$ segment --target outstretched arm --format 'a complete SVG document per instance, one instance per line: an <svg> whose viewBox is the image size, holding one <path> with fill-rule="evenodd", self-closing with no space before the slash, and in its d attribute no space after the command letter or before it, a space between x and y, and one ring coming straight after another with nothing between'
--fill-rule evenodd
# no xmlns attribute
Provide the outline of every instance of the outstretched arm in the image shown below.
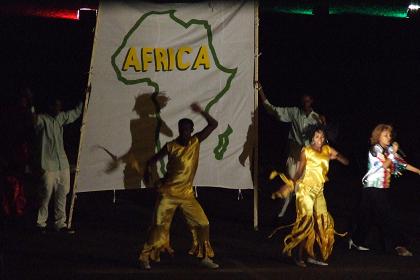
<svg viewBox="0 0 420 280"><path fill-rule="evenodd" d="M91 85L89 85L86 89L85 93L82 95L82 99L79 103L76 108L73 109L65 112L62 112L59 117L59 123L60 121L62 125L66 125L72 123L77 120L80 116L83 110L85 98L86 94L90 93L91 89Z"/></svg>
<svg viewBox="0 0 420 280"><path fill-rule="evenodd" d="M420 169L417 169L419 168L413 166L409 164L407 164L406 169L419 175L420 175Z"/></svg>
<svg viewBox="0 0 420 280"><path fill-rule="evenodd" d="M200 143L201 142L205 140L216 128L218 126L218 122L209 114L202 109L197 103L193 103L192 105L191 103L191 109L195 112L201 114L206 120L208 124L207 125L204 129L194 135L199 139Z"/></svg>
<svg viewBox="0 0 420 280"><path fill-rule="evenodd" d="M383 163L384 168L388 168L391 165L393 160L399 162L400 162L401 157L398 153L399 145L397 142L394 142L388 149L389 154L388 155L386 159L385 158L382 154L382 158L385 159ZM420 169L409 164L404 162L406 164L405 169L420 175Z"/></svg>
<svg viewBox="0 0 420 280"><path fill-rule="evenodd" d="M335 160L337 160L344 165L349 165L349 160L338 152L338 151L331 147L330 148L330 159Z"/></svg>
<svg viewBox="0 0 420 280"><path fill-rule="evenodd" d="M255 81L255 86L264 104L267 100L267 99L264 93L261 83L259 81Z"/></svg>
<svg viewBox="0 0 420 280"><path fill-rule="evenodd" d="M59 120L61 120L62 125L66 125L71 123L77 120L80 116L82 112L84 103L82 102L80 102L75 109L74 109L61 113Z"/></svg>
<svg viewBox="0 0 420 280"><path fill-rule="evenodd" d="M297 108L295 107L277 107L272 105L268 100L265 95L262 87L259 81L256 81L255 84L264 106L268 113L274 116L279 120L283 122L290 122L293 120L296 113Z"/></svg>

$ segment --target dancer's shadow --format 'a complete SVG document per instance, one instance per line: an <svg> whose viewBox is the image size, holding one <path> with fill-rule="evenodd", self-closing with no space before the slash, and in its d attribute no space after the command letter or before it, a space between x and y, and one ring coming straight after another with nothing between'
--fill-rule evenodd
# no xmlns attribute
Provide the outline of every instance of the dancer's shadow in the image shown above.
<svg viewBox="0 0 420 280"><path fill-rule="evenodd" d="M254 171L254 160L256 144L256 137L258 137L256 129L256 118L255 114L259 113L258 112L258 108L256 108L252 114L251 117L251 122L248 128L246 140L244 144L243 143L243 148L241 153L238 158L241 165L244 167L247 159L249 160L249 171L250 171L253 182L255 181L254 174L253 169Z"/></svg>
<svg viewBox="0 0 420 280"><path fill-rule="evenodd" d="M100 147L112 157L105 170L107 174L114 172L122 161L125 165L124 172L124 188L131 189L140 187L142 180L146 187L151 187L153 183L158 181L159 178L156 165L150 166L149 173L146 174L146 163L156 153L156 145L158 142L160 132L169 137L173 137L173 132L159 116L160 110L165 107L170 99L162 93L155 95L151 93L145 93L137 96L133 110L140 117L130 121L130 128L132 143L131 147L123 156L116 156L104 147ZM147 174L148 179L144 178Z"/></svg>

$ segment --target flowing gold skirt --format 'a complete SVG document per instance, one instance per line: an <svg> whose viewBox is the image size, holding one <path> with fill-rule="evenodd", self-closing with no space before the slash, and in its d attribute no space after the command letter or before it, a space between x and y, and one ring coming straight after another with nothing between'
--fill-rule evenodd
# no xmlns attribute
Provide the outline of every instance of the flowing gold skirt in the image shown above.
<svg viewBox="0 0 420 280"><path fill-rule="evenodd" d="M284 247L283 252L291 256L292 250L300 244L306 241L304 248L308 256L315 258L314 248L315 242L318 245L321 256L324 261L328 259L332 252L334 241L334 221L330 214L328 213L325 198L323 194L323 186L317 187L310 187L300 184L296 192L296 205L297 217L290 234L285 237L284 242Z"/></svg>

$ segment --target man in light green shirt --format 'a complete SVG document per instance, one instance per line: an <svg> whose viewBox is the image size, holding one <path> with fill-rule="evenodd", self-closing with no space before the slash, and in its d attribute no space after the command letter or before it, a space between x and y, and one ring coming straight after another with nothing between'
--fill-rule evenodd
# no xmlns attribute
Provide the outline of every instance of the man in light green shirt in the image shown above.
<svg viewBox="0 0 420 280"><path fill-rule="evenodd" d="M279 121L289 123L292 125L288 135L289 149L286 165L289 177L294 178L299 163L302 146L303 147L310 144L307 135L305 135L308 125L325 124L325 118L314 111L312 107L314 101L312 96L306 94L302 96L301 103L302 101L302 107L277 107L272 105L268 100L263 92L261 84L257 82L257 88L267 112L275 116ZM282 210L279 214L279 218L283 216L291 198L287 198Z"/></svg>
<svg viewBox="0 0 420 280"><path fill-rule="evenodd" d="M80 117L84 103L81 103L73 110L62 112L62 108L61 101L57 99L52 99L49 105L47 114L36 114L32 108L33 114L34 125L37 137L36 150L36 157L38 166L42 173L41 200L37 218L37 226L41 232L45 232L48 216L48 207L51 197L54 196L54 228L58 231L63 231L71 233L67 228L66 221L66 197L70 189L70 178L69 163L64 149L63 134L63 126L72 123Z"/></svg>

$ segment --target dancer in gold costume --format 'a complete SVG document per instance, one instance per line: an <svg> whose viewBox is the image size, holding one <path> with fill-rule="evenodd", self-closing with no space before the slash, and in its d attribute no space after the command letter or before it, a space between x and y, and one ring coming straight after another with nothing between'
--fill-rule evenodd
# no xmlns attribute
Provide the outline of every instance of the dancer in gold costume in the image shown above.
<svg viewBox="0 0 420 280"><path fill-rule="evenodd" d="M206 120L208 125L201 131L191 136L195 124L189 119L182 119L178 122L179 136L174 140L166 144L154 157L149 160L148 165L153 166L157 161L165 156L168 156L167 172L158 188L159 194L154 214L153 223L150 230L148 238L139 256L139 260L145 269L150 269L150 260L155 261L160 261L160 253L166 251L171 254L173 253L170 243L169 231L175 210L180 207L186 219L192 233L193 242L190 254L202 259L201 263L210 268L218 268L218 265L211 259L214 255L209 239L209 222L206 215L199 203L194 196L193 185L193 180L198 166L200 143L208 137L217 126L218 122L200 107L195 103L190 106L193 111L202 115Z"/></svg>
<svg viewBox="0 0 420 280"><path fill-rule="evenodd" d="M329 167L329 161L335 159L345 165L348 165L348 160L331 147L325 143L325 134L322 128L318 126L313 129L311 137L311 143L302 149L300 159L300 163L295 177L290 181L283 177L286 183L280 190L273 194L276 197L282 197L285 190L295 186L296 194L296 205L297 217L290 234L285 237L283 252L290 256L292 255L292 251L297 248L297 254L295 261L298 266L305 267L306 265L304 257L308 263L319 265L328 265L326 262L332 251L334 240L334 220L328 212L323 192L324 184L327 180L327 174ZM314 249L315 241L319 247L320 259L315 253Z"/></svg>

